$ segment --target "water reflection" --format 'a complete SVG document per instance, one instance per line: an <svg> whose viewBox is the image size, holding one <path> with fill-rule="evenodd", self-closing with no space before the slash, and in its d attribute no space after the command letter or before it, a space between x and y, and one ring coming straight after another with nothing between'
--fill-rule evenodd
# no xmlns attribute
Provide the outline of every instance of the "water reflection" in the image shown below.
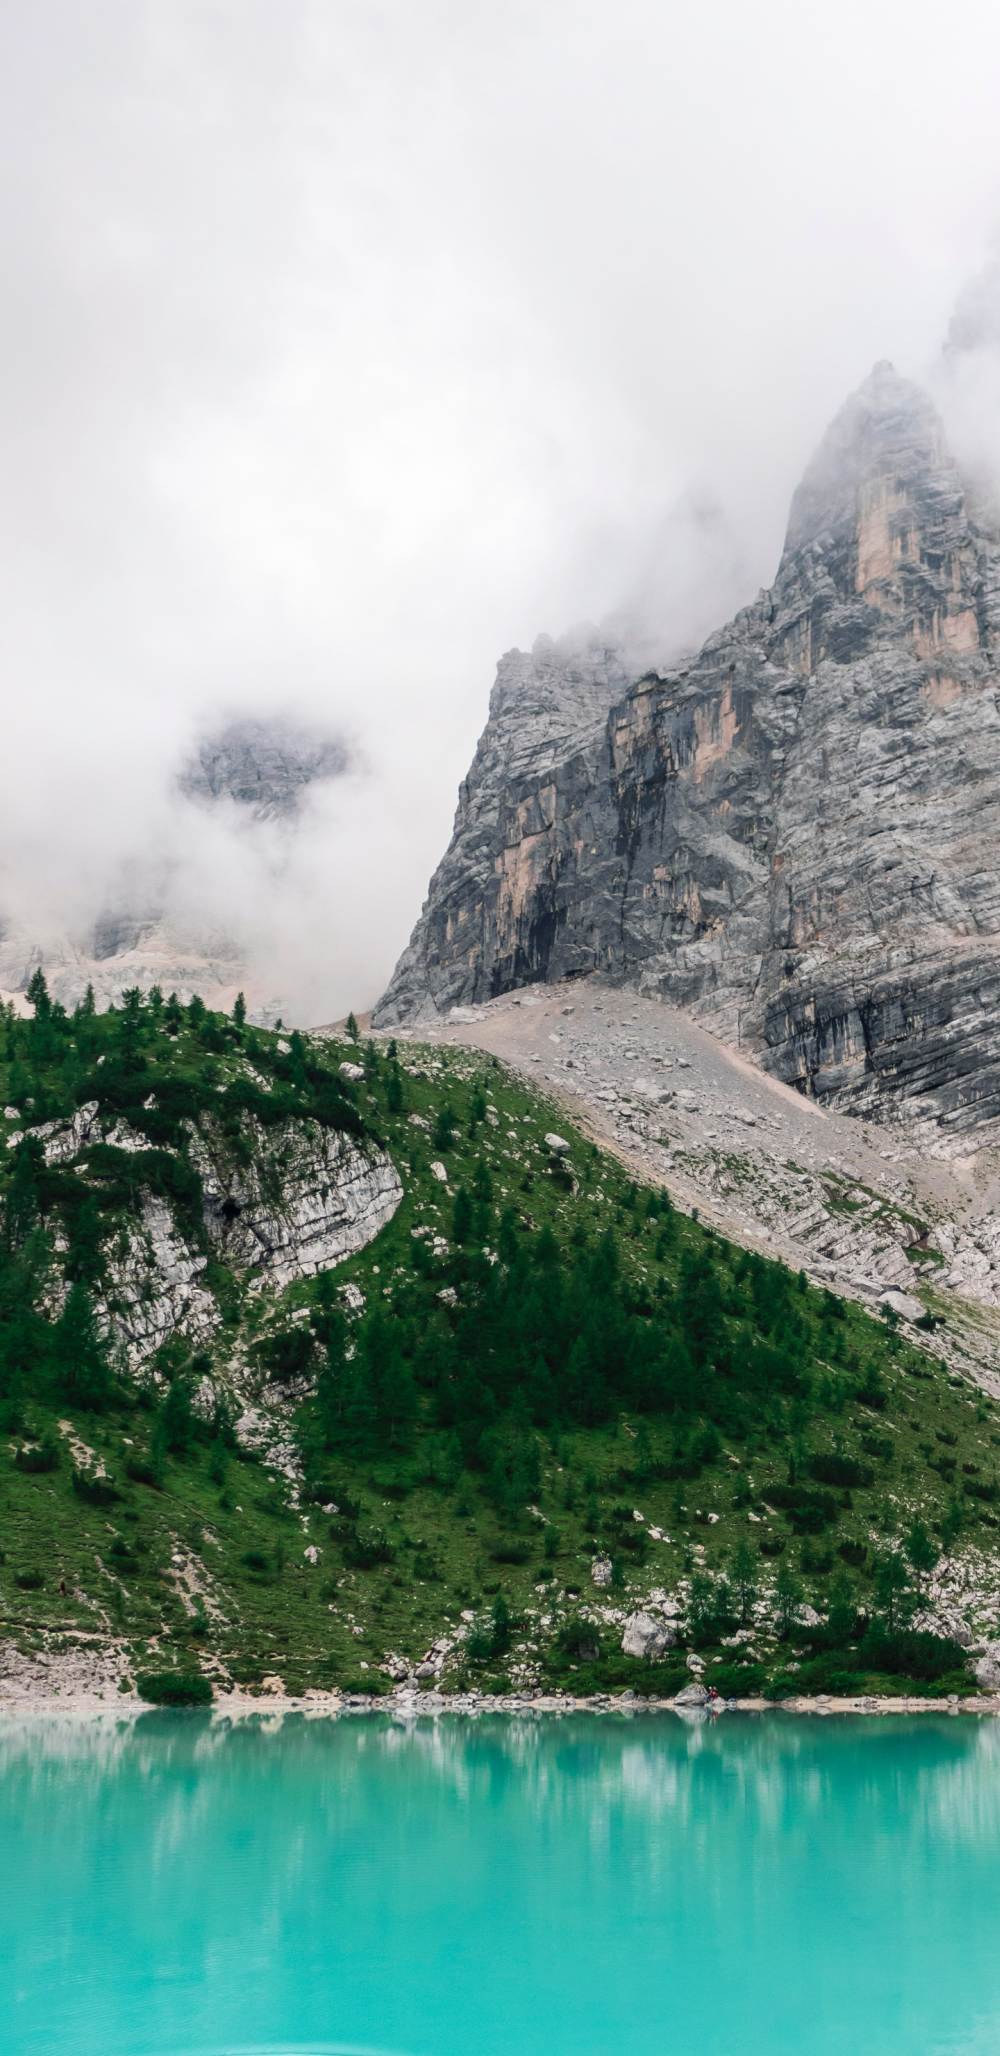
<svg viewBox="0 0 1000 2056"><path fill-rule="evenodd" d="M131 1721L20 1720L0 1727L0 1863L18 1886L0 1926L5 1988L14 1994L12 2056L93 2049L137 2056L330 2056L562 2051L663 2052L657 2017L668 1993L676 2046L690 2033L704 2050L738 2047L977 2052L1000 2014L1000 1978L990 1912L1000 1886L1000 1725L932 1715L883 1722L731 1716L691 1729L670 1716L444 1719L225 1723L210 1716L152 1713Z"/></svg>

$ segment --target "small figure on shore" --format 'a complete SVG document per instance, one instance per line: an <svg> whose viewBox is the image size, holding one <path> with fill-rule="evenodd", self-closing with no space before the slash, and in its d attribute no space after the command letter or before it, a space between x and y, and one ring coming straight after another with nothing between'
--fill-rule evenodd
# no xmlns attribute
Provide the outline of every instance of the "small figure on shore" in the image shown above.
<svg viewBox="0 0 1000 2056"><path fill-rule="evenodd" d="M716 1712L720 1710L724 1703L715 1685L709 1687L708 1694L708 1707L709 1711Z"/></svg>

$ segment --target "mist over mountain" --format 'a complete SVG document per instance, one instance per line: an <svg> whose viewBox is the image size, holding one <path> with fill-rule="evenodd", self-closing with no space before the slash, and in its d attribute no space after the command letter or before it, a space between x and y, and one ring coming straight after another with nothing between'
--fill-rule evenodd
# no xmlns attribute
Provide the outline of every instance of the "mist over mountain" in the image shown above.
<svg viewBox="0 0 1000 2056"><path fill-rule="evenodd" d="M0 762L0 909L6 924L4 984L17 990L31 961L114 941L116 920L170 919L177 976L230 940L247 983L304 1021L364 1006L383 988L444 842L498 654L593 624L633 673L679 662L773 577L790 495L826 420L880 356L925 381L962 284L982 268L997 214L996 99L1000 28L987 0L971 0L957 38L919 5L791 11L783 0L678 17L644 0L606 8L338 6L224 0L210 10L138 0L88 10L46 0L0 24L0 275L5 345L0 401L0 587L7 722ZM204 735L276 713L347 746L349 769L303 790L294 818L254 819L230 792L197 809L174 777ZM935 389L962 470L985 434L983 322L966 324Z"/></svg>
<svg viewBox="0 0 1000 2056"><path fill-rule="evenodd" d="M597 976L689 1006L788 1083L837 1105L920 1116L952 1139L988 1129L1000 1115L1000 914L994 853L1000 828L1000 529L967 493L936 409L923 391L882 361L836 415L794 494L776 581L680 667L651 671L620 693L613 652L592 653L583 683L574 686L574 655L537 646L527 667L505 659L471 773L462 788L452 844L432 881L425 910L375 1017L383 1023L426 1018L540 980Z"/></svg>

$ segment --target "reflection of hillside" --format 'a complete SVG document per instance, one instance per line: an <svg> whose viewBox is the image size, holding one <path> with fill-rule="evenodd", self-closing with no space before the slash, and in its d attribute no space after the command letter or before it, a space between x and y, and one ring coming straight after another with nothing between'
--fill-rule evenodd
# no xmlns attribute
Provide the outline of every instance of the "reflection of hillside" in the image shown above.
<svg viewBox="0 0 1000 2056"><path fill-rule="evenodd" d="M132 1720L29 1719L0 1727L0 1850L10 1879L11 1989L32 1990L45 2032L13 2046L120 2050L340 2043L453 2052L467 2042L413 2033L455 2001L469 2022L487 1991L494 2031L477 2049L613 2046L530 2039L539 1991L554 2021L566 2005L628 2019L630 2055L663 2046L635 2029L660 2017L630 2013L637 1980L658 2007L678 1980L701 2048L735 2047L754 1981L758 2020L773 2003L784 2025L768 2046L829 2051L875 2044L802 2039L803 2023L841 2018L846 1946L859 2007L873 2007L887 1973L886 1938L913 1969L893 1997L898 2049L978 2048L960 2019L964 1977L985 2017L1000 1988L991 1917L996 1891L1000 1732L991 1724L940 1716L878 1721L729 1717L691 1729L670 1715L503 1719L226 1720L155 1713ZM772 1999L770 1965L786 1965Z"/></svg>

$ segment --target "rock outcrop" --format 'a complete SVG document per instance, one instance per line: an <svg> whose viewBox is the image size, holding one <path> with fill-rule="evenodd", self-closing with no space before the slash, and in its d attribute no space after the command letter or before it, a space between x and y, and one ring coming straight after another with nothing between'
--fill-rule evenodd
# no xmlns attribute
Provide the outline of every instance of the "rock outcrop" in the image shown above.
<svg viewBox="0 0 1000 2056"><path fill-rule="evenodd" d="M960 1137L1000 1116L1000 879L994 859L1000 820L1000 540L971 507L930 400L883 363L837 416L796 493L776 582L683 665L621 687L621 656L595 651L573 669L552 645L502 663L486 729L460 797L455 832L414 934L375 1016L382 1025L421 1019L533 982L593 974L681 1004L754 1053L777 1076L816 1097L853 1108L917 1111Z"/></svg>
<svg viewBox="0 0 1000 2056"><path fill-rule="evenodd" d="M368 1243L394 1214L402 1197L402 1185L391 1158L378 1146L308 1122L287 1122L271 1128L245 1116L238 1152L229 1139L206 1124L192 1131L190 1155L202 1179L207 1233L215 1250L234 1270L258 1273L261 1282L276 1288L331 1268Z"/></svg>
<svg viewBox="0 0 1000 2056"><path fill-rule="evenodd" d="M178 778L180 789L188 796L209 804L228 798L260 820L293 817L309 787L343 775L349 766L346 748L337 737L286 720L243 719L231 721L217 732L203 738Z"/></svg>
<svg viewBox="0 0 1000 2056"><path fill-rule="evenodd" d="M219 1304L206 1283L210 1253L253 1288L279 1291L294 1280L331 1269L371 1242L398 1208L404 1190L392 1159L380 1145L301 1118L266 1124L245 1113L237 1135L209 1116L187 1123L187 1160L200 1178L203 1230L183 1218L156 1187L157 1152L124 1122L101 1119L97 1102L88 1102L69 1119L52 1121L25 1131L39 1140L47 1166L69 1166L86 1179L90 1151L116 1149L134 1157L138 1199L102 1246L101 1285L94 1298L98 1319L134 1370L149 1362L161 1345L176 1334L195 1346L208 1343L221 1323ZM57 1271L48 1297L53 1313L64 1303L66 1284ZM143 1181L143 1154L150 1160L149 1187ZM5 1137L9 1149L21 1139L21 1130ZM57 1257L65 1251L65 1242L57 1240Z"/></svg>

